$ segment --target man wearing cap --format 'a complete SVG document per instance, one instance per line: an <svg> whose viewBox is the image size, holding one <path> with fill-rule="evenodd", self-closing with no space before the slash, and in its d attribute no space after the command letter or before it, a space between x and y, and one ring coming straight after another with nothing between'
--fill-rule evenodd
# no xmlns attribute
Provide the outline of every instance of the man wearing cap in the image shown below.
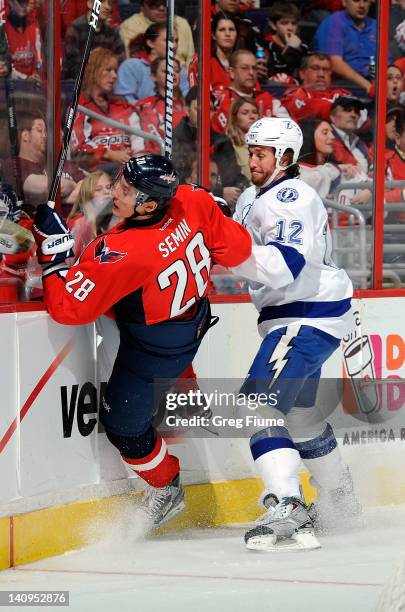
<svg viewBox="0 0 405 612"><path fill-rule="evenodd" d="M338 164L351 164L359 166L359 169L367 173L371 162L369 150L365 142L360 139L356 132L359 126L359 122L364 105L358 98L347 96L340 96L332 103L330 114L330 119L332 126L333 133L335 137L333 144L333 161Z"/></svg>
<svg viewBox="0 0 405 612"><path fill-rule="evenodd" d="M309 54L302 59L299 75L302 81L301 86L293 86L287 90L281 100L283 105L288 111L293 119L299 122L306 119L318 118L326 121L330 121L330 110L333 102L339 95L349 95L348 91L344 89L331 87L332 75L332 68L330 58L328 54L319 52Z"/></svg>

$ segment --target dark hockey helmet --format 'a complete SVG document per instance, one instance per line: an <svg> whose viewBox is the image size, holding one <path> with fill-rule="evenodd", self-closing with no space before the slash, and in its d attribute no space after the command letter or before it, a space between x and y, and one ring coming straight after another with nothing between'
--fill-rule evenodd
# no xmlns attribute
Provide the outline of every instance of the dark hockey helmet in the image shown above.
<svg viewBox="0 0 405 612"><path fill-rule="evenodd" d="M158 208L164 208L167 204L168 200L174 196L177 190L179 183L179 179L176 171L171 161L163 156L156 154L149 154L142 156L130 158L124 165L123 170L123 174L126 181L137 189L138 193L136 200L137 206L149 200L155 200L158 204Z"/></svg>

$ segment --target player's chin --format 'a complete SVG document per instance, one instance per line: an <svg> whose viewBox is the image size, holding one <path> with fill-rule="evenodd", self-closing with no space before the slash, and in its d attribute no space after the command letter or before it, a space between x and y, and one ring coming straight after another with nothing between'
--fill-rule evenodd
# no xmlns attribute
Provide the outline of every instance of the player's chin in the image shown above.
<svg viewBox="0 0 405 612"><path fill-rule="evenodd" d="M263 177L261 173L256 173L252 172L251 175L251 180L254 185L260 185L262 182L263 181Z"/></svg>

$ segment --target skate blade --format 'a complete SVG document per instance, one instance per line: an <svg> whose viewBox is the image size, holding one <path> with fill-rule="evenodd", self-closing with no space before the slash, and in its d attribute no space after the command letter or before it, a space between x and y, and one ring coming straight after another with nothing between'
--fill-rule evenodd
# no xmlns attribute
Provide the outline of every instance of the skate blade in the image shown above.
<svg viewBox="0 0 405 612"><path fill-rule="evenodd" d="M321 544L312 532L300 532L287 539L277 540L277 536L273 534L252 536L245 545L249 550L253 550L269 552L287 552L301 550L313 550L321 548Z"/></svg>

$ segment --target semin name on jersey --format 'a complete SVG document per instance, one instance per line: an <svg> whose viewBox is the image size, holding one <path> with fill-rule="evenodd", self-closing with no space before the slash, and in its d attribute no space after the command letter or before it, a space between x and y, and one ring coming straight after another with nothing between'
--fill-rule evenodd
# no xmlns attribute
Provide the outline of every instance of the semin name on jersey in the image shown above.
<svg viewBox="0 0 405 612"><path fill-rule="evenodd" d="M163 242L159 243L158 248L161 253L163 258L168 257L170 253L175 251L181 243L183 243L191 231L185 219L182 219L179 224L175 227L174 231L167 236Z"/></svg>

